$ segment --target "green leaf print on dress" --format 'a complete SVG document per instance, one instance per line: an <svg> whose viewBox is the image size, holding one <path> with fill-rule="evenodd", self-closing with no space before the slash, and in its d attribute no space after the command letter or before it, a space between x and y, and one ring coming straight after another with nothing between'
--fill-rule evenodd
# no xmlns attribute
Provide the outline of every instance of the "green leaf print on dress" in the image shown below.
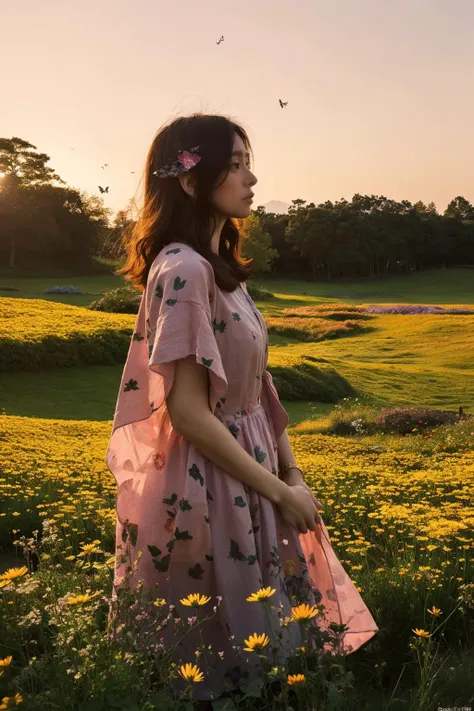
<svg viewBox="0 0 474 711"><path fill-rule="evenodd" d="M139 390L138 384L138 380L131 379L125 384L124 391L124 392L128 392L134 390L136 391Z"/></svg>
<svg viewBox="0 0 474 711"><path fill-rule="evenodd" d="M188 569L188 572L189 576L193 578L198 580L202 580L202 577L205 571L199 563L196 564L196 565L191 568Z"/></svg>
<svg viewBox="0 0 474 711"><path fill-rule="evenodd" d="M257 445L254 449L255 456L258 462L261 463L264 461L267 456L267 453L262 450L260 446Z"/></svg>
<svg viewBox="0 0 474 711"><path fill-rule="evenodd" d="M196 480L200 482L201 486L204 486L204 478L203 478L197 465L194 463L190 469L188 470L191 477Z"/></svg>
<svg viewBox="0 0 474 711"><path fill-rule="evenodd" d="M180 531L179 532L179 528L175 528L175 536L176 540L181 540L185 541L192 540L194 536L190 535L188 530Z"/></svg>
<svg viewBox="0 0 474 711"><path fill-rule="evenodd" d="M183 289L186 283L186 279L182 280L177 276L174 281L174 285L173 285L175 292ZM161 284L157 284L155 294L157 298L161 299L164 293L163 288ZM177 302L177 298L173 299L167 299L166 304L170 306L174 306Z"/></svg>
<svg viewBox="0 0 474 711"><path fill-rule="evenodd" d="M178 291L183 289L186 283L186 279L183 280L182 281L178 275L175 279L174 284L174 291ZM174 306L177 302L177 298L173 299L168 299L166 300L166 304L170 306Z"/></svg>
<svg viewBox="0 0 474 711"><path fill-rule="evenodd" d="M166 255L173 254L177 254L181 252L181 248L174 248L169 250L165 253Z"/></svg>
<svg viewBox="0 0 474 711"><path fill-rule="evenodd" d="M225 403L226 399L225 397L221 397L217 403L216 402L216 407L220 409L224 403Z"/></svg>
<svg viewBox="0 0 474 711"><path fill-rule="evenodd" d="M230 551L228 557L236 561L246 561L248 565L254 565L257 560L257 554L250 554L246 557L241 551L238 542L231 538L230 543Z"/></svg>
<svg viewBox="0 0 474 711"><path fill-rule="evenodd" d="M161 558L162 553L160 549L153 545L147 545L148 549L152 557L154 566L158 572L166 572L168 571L171 558L171 554L170 553Z"/></svg>
<svg viewBox="0 0 474 711"><path fill-rule="evenodd" d="M242 496L238 496L234 498L234 505L239 507L243 508L247 506L247 504L243 498Z"/></svg>
<svg viewBox="0 0 474 711"><path fill-rule="evenodd" d="M245 555L240 551L240 548L238 542L231 538L230 543L230 551L228 557L228 558L232 558L234 560L238 560L242 561L246 559Z"/></svg>
<svg viewBox="0 0 474 711"><path fill-rule="evenodd" d="M227 323L223 320L221 320L218 324L215 318L213 321L213 330L215 334L218 330L220 333L224 333Z"/></svg>
<svg viewBox="0 0 474 711"><path fill-rule="evenodd" d="M128 518L124 522L121 536L122 542L126 543L128 539L132 546L136 547L138 532L138 525L134 523L129 523Z"/></svg>
<svg viewBox="0 0 474 711"><path fill-rule="evenodd" d="M231 423L228 427L229 430L236 440L238 438L238 434L240 430L239 426L234 423Z"/></svg>

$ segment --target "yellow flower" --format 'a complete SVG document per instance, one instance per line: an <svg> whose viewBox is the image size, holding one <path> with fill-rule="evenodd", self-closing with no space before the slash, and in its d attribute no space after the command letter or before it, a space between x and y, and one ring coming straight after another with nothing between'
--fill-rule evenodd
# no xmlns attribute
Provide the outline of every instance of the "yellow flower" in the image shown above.
<svg viewBox="0 0 474 711"><path fill-rule="evenodd" d="M3 697L2 702L0 706L0 710L10 709L19 704L24 700L20 693L17 692L14 697Z"/></svg>
<svg viewBox="0 0 474 711"><path fill-rule="evenodd" d="M187 681L195 682L199 682L203 681L203 674L197 666L187 663L179 668L178 673Z"/></svg>
<svg viewBox="0 0 474 711"><path fill-rule="evenodd" d="M6 667L10 665L12 660L12 656L9 656L2 659L0 659L0 667Z"/></svg>
<svg viewBox="0 0 474 711"><path fill-rule="evenodd" d="M96 552L102 552L101 550L97 548L96 542L94 541L93 543L89 544L82 545L82 550L78 555L78 557L89 555Z"/></svg>
<svg viewBox="0 0 474 711"><path fill-rule="evenodd" d="M77 595L70 598L65 601L65 604L71 605L80 604L90 601L92 598L100 594L98 591L91 595L87 593L83 595Z"/></svg>
<svg viewBox="0 0 474 711"><path fill-rule="evenodd" d="M275 594L276 590L270 587L262 588L245 599L250 602L257 602L268 599Z"/></svg>
<svg viewBox="0 0 474 711"><path fill-rule="evenodd" d="M303 683L305 682L305 675L303 674L296 674L294 675L288 675L287 680L289 685L293 685Z"/></svg>
<svg viewBox="0 0 474 711"><path fill-rule="evenodd" d="M5 581L10 581L23 576L28 573L28 568L25 566L18 568L11 568L7 570L7 571L0 575L0 580Z"/></svg>
<svg viewBox="0 0 474 711"><path fill-rule="evenodd" d="M160 607L166 605L166 600L163 598L157 598L153 603L154 606Z"/></svg>
<svg viewBox="0 0 474 711"><path fill-rule="evenodd" d="M436 608L433 604L432 608L427 610L431 615L436 616L443 614L441 610L442 609Z"/></svg>
<svg viewBox="0 0 474 711"><path fill-rule="evenodd" d="M413 629L415 630L411 630L418 636L424 638L430 637L430 633L425 630L419 629Z"/></svg>
<svg viewBox="0 0 474 711"><path fill-rule="evenodd" d="M255 633L248 638L249 639L244 640L244 644L248 645L243 649L250 652L254 651L259 651L265 647L270 641L267 635L263 634L259 635Z"/></svg>
<svg viewBox="0 0 474 711"><path fill-rule="evenodd" d="M197 593L193 594L189 594L186 598L182 598L180 601L183 605L188 606L198 607L207 604L211 599L210 597L206 597Z"/></svg>
<svg viewBox="0 0 474 711"><path fill-rule="evenodd" d="M292 621L303 621L308 620L316 616L318 612L314 605L310 607L307 603L300 605L296 607L291 607L291 617Z"/></svg>

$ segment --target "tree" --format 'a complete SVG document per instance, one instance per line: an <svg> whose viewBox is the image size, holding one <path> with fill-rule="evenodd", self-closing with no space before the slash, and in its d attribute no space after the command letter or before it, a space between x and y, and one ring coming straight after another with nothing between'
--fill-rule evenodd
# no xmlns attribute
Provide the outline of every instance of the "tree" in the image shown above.
<svg viewBox="0 0 474 711"><path fill-rule="evenodd" d="M0 139L0 253L5 256L10 268L15 268L20 258L25 267L32 257L44 256L45 260L57 259L78 265L83 258L97 250L100 236L108 225L109 211L98 196L88 196L83 192L66 186L65 182L47 163L50 159L47 154L37 152L36 146L18 137Z"/></svg>
<svg viewBox="0 0 474 711"><path fill-rule="evenodd" d="M271 271L271 262L278 257L278 251L272 248L271 243L271 236L263 230L261 223L259 214L252 212L246 221L244 232L243 248L242 251L244 258L253 258L253 269L254 273L262 273Z"/></svg>
<svg viewBox="0 0 474 711"><path fill-rule="evenodd" d="M456 196L448 205L444 213L445 217L447 217L461 221L474 219L474 208L470 202L461 196Z"/></svg>

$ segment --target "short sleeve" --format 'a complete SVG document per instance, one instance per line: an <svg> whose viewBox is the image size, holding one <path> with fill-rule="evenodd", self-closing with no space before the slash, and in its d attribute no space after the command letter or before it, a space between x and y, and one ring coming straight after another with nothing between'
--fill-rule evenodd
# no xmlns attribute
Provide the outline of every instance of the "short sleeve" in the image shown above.
<svg viewBox="0 0 474 711"><path fill-rule="evenodd" d="M272 422L275 434L277 439L282 435L286 428L289 420L288 414L281 404L277 390L275 386L270 372L265 369L263 376L261 400L268 417Z"/></svg>
<svg viewBox="0 0 474 711"><path fill-rule="evenodd" d="M228 385L213 327L213 316L216 297L216 287L213 269L209 262L192 249L179 249L169 251L152 266L147 284L147 322L148 368L162 378L160 403L167 398L174 380L176 360L194 355L197 363L208 369L210 386L209 399L210 410L214 412L218 401L225 393Z"/></svg>

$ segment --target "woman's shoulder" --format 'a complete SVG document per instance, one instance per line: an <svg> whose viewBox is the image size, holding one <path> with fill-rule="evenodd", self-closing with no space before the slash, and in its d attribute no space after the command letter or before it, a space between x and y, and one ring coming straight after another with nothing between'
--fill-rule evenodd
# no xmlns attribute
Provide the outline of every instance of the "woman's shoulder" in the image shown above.
<svg viewBox="0 0 474 711"><path fill-rule="evenodd" d="M169 243L162 248L156 258L157 260L171 262L181 262L184 260L195 262L204 262L209 263L199 252L189 245L182 242L177 241Z"/></svg>
<svg viewBox="0 0 474 711"><path fill-rule="evenodd" d="M188 244L176 241L168 244L160 250L153 262L150 269L150 280L162 276L178 276L187 278L194 277L202 278L210 282L214 281L214 274L212 266L203 256Z"/></svg>

